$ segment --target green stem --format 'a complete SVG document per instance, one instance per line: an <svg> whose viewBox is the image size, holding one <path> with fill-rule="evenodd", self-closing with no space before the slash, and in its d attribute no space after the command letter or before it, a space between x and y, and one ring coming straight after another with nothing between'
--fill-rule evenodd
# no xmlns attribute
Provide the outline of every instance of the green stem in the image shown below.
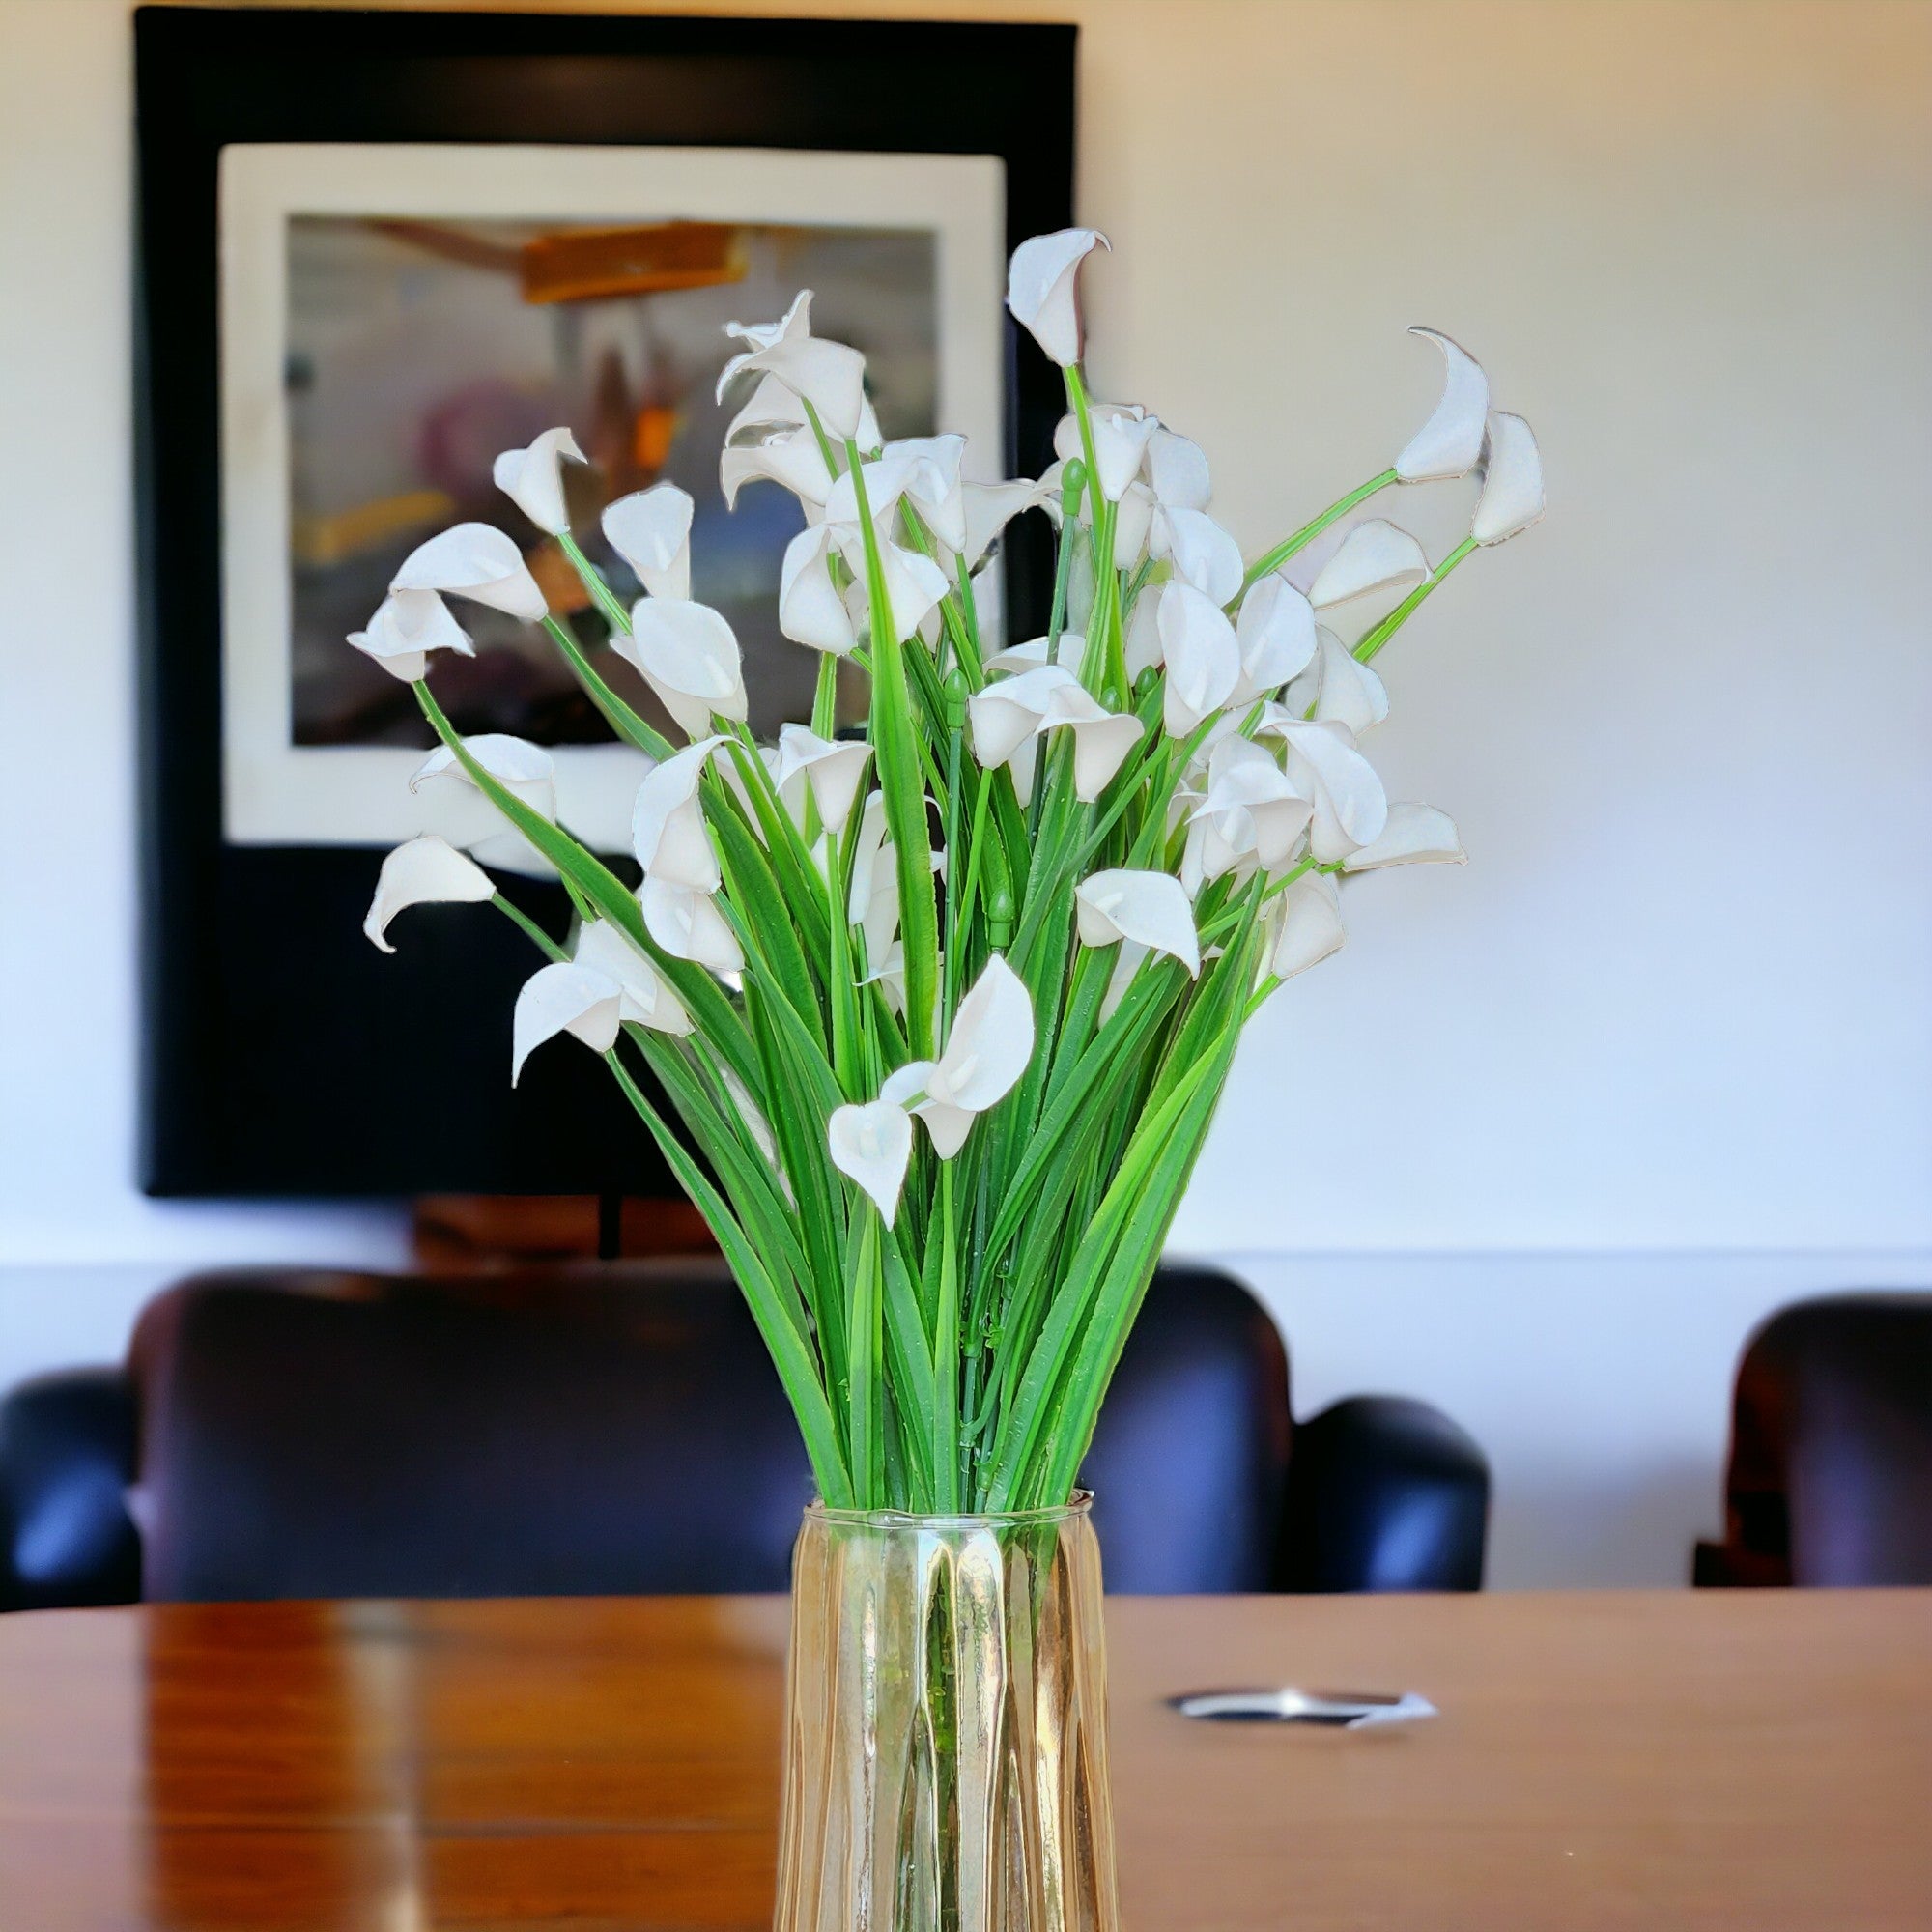
<svg viewBox="0 0 1932 1932"><path fill-rule="evenodd" d="M1457 567L1479 547L1475 538L1466 536L1443 560L1424 582L1418 586L1392 611L1370 630L1356 645L1353 653L1360 662L1367 664L1380 651L1421 605Z"/></svg>
<svg viewBox="0 0 1932 1932"><path fill-rule="evenodd" d="M542 622L590 699L615 733L660 761L672 755L672 746L607 684L590 663L570 629L554 616L547 614Z"/></svg>
<svg viewBox="0 0 1932 1932"><path fill-rule="evenodd" d="M586 589L613 631L628 635L633 630L629 613L569 532L557 532L556 541Z"/></svg>
<svg viewBox="0 0 1932 1932"><path fill-rule="evenodd" d="M1256 582L1291 558L1341 517L1398 479L1397 471L1392 468L1362 484L1331 505L1319 516L1264 554L1245 570L1242 593Z"/></svg>

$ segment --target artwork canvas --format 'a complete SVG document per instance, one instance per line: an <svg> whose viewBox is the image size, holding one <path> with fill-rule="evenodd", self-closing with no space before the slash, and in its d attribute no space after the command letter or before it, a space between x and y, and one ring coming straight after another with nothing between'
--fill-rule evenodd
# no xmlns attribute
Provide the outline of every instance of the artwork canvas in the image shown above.
<svg viewBox="0 0 1932 1932"><path fill-rule="evenodd" d="M814 290L814 327L862 343L886 436L930 435L942 421L968 425L970 461L990 481L1000 470L1000 286L1006 170L997 156L281 144L233 146L222 156L224 784L226 836L239 843L386 842L427 829L461 837L473 801L410 793L406 778L432 741L406 689L343 640L365 622L408 551L449 522L475 518L511 528L548 596L625 698L669 728L640 679L602 645L604 627L555 545L526 525L491 482L492 457L560 421L584 425L585 467L571 469L573 523L622 594L637 589L597 530L603 503L662 479L677 482L696 499L695 595L722 611L740 638L755 730L810 709L810 664L779 638L774 617L781 558L800 515L784 491L752 485L726 505L715 457L728 414L714 396L729 321L771 320L801 285ZM510 732L556 750L561 810L590 838L621 850L639 771L542 639L506 616L467 613L478 654L447 668L441 699L463 730Z"/></svg>

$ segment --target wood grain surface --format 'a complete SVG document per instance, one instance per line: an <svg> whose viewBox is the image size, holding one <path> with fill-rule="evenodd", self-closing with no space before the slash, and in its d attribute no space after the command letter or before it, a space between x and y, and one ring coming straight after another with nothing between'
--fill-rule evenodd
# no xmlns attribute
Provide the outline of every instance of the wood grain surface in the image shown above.
<svg viewBox="0 0 1932 1932"><path fill-rule="evenodd" d="M1114 1600L1109 1606L1117 1816L1127 1932L1507 1928L1854 1932L1932 1925L1932 1592L1726 1592L1359 1599ZM426 1928L763 1928L772 1886L785 1606L775 1599L276 1605L38 1613L0 1619L0 1925L7 1932L426 1932ZM1423 1691L1442 1709L1435 1722L1382 1734L1189 1723L1161 1701L1190 1688L1280 1683Z"/></svg>

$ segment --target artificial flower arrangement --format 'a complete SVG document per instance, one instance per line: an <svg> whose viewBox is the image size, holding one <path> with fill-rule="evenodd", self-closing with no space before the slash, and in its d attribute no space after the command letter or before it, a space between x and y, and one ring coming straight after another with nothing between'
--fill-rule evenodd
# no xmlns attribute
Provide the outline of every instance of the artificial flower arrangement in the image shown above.
<svg viewBox="0 0 1932 1932"><path fill-rule="evenodd" d="M776 324L740 327L718 390L747 389L720 460L725 497L756 482L796 495L807 524L784 554L778 615L783 636L821 655L811 720L754 742L736 639L721 613L690 599L691 497L666 483L609 504L602 528L646 593L626 610L572 538L559 466L580 453L565 428L497 459L496 481L576 567L611 636L690 742L670 744L608 683L502 531L466 523L417 548L355 644L409 683L441 743L415 778L476 786L563 882L577 916L568 935L541 930L464 851L427 835L387 855L366 926L379 947L397 914L420 901L492 900L544 956L515 1004L513 1066L561 1033L599 1052L710 1226L750 1304L795 1410L826 1506L933 1515L1006 1513L1065 1503L1247 1021L1277 987L1343 945L1340 880L1371 868L1463 858L1452 821L1427 805L1389 801L1359 742L1388 710L1375 660L1454 569L1537 521L1544 503L1537 445L1522 417L1492 411L1482 368L1447 336L1421 328L1447 363L1441 403L1398 459L1251 562L1213 517L1204 452L1142 407L1091 400L1083 372L1077 277L1104 237L1080 228L1029 240L1011 257L1008 307L1065 376L1055 466L1037 481L968 482L961 437L882 441L856 350L810 334L809 292ZM612 730L653 761L635 801L634 885L558 821L550 755L513 737L458 735L429 688L432 654L469 647L445 597L470 599L544 627ZM986 634L976 577L1009 521L1046 514L1060 532L1046 634L1004 650ZM1482 479L1468 533L1433 567L1416 540L1380 517L1357 521L1302 591L1282 566L1382 491L1475 473ZM839 668L867 680L864 733L837 730ZM1347 642L1348 611L1386 610Z"/></svg>

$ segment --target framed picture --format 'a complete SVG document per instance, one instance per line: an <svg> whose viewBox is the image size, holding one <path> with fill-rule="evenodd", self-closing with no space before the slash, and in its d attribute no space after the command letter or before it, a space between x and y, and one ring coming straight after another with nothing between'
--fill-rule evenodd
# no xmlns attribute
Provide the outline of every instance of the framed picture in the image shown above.
<svg viewBox="0 0 1932 1932"><path fill-rule="evenodd" d="M604 632L560 554L491 485L492 457L557 422L573 425L590 462L571 471L573 523L623 594L636 591L597 535L604 501L664 478L694 495L694 594L723 610L740 638L757 730L809 712L814 662L775 630L779 561L800 515L784 492L753 486L727 509L715 467L727 412L713 391L728 320L767 321L810 286L815 328L866 351L874 408L887 437L964 431L970 475L1038 473L1062 405L1049 371L1017 359L1002 302L1005 255L1019 238L1071 220L1072 28L162 8L136 13L141 189L147 1108L144 1179L153 1192L214 1194L671 1191L656 1152L586 1056L542 1055L514 1094L507 1079L510 1007L530 960L508 923L426 908L393 958L375 953L358 930L383 850L426 829L468 840L476 803L409 791L430 739L406 689L347 645L416 542L467 517L513 531L555 609L596 654ZM513 732L553 749L562 817L611 851L624 851L640 757L612 740L541 636L467 611L478 654L437 667L439 696L462 730ZM1041 606L1049 568L1036 534L1004 554L994 595L1021 621ZM505 889L557 929L566 913L556 886L520 877Z"/></svg>

